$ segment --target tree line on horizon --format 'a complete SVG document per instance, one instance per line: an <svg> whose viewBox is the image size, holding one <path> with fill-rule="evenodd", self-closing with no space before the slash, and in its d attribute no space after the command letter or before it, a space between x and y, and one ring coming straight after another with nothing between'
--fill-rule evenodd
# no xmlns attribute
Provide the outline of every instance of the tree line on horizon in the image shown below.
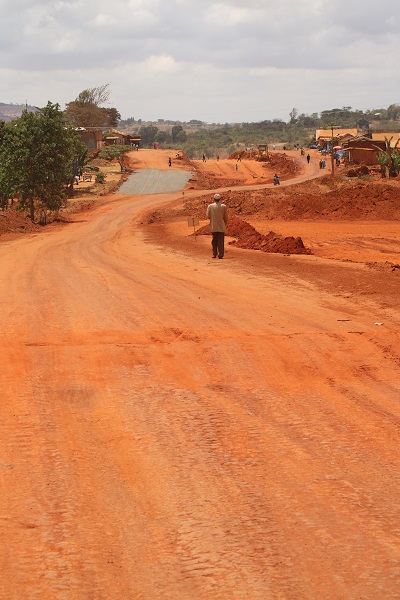
<svg viewBox="0 0 400 600"><path fill-rule="evenodd" d="M287 123L281 119L266 120L258 122L231 123L209 125L197 120L182 123L166 122L161 119L154 123L145 125L139 120L132 118L120 121L117 126L142 137L142 146L150 147L155 143L164 148L182 149L189 158L198 158L204 153L209 156L226 156L243 147L250 147L263 143L292 145L296 143L305 146L315 143L315 129L330 128L333 123L336 127L349 128L356 128L362 133L371 128L394 131L400 131L400 104L392 104L387 109L367 110L354 110L350 107L334 108L310 115L298 113L296 108L291 109Z"/></svg>

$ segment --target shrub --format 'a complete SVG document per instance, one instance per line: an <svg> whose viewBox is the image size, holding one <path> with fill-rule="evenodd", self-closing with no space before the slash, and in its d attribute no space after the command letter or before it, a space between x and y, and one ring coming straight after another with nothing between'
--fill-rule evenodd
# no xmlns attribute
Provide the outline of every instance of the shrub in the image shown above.
<svg viewBox="0 0 400 600"><path fill-rule="evenodd" d="M97 183L103 184L105 181L107 177L106 173L105 173L101 171L96 174L95 181Z"/></svg>

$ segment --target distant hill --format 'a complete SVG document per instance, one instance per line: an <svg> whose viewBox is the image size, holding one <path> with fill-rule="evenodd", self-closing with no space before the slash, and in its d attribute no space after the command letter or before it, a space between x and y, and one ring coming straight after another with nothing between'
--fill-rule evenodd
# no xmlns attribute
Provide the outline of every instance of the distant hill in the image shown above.
<svg viewBox="0 0 400 600"><path fill-rule="evenodd" d="M27 109L29 113L30 112L35 112L36 108L32 106L23 104L22 105L16 104L8 104L0 102L0 121L9 122L15 119L21 117L23 110Z"/></svg>

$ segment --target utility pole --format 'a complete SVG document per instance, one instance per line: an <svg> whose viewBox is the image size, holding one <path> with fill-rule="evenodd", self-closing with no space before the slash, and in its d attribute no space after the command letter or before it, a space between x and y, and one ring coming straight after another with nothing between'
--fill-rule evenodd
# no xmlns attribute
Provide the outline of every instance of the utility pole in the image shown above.
<svg viewBox="0 0 400 600"><path fill-rule="evenodd" d="M331 139L331 177L334 178L334 153L333 151L334 137L333 133L334 127L333 123L331 123L331 130L332 134Z"/></svg>

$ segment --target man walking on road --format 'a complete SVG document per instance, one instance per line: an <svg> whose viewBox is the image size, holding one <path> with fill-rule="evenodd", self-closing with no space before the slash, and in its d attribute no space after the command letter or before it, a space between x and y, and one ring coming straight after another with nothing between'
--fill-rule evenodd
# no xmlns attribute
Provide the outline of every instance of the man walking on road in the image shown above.
<svg viewBox="0 0 400 600"><path fill-rule="evenodd" d="M213 258L217 258L222 259L224 255L224 239L228 217L226 205L220 202L221 198L220 194L215 194L213 203L208 205L206 216L210 221L210 227L212 234L212 244Z"/></svg>

